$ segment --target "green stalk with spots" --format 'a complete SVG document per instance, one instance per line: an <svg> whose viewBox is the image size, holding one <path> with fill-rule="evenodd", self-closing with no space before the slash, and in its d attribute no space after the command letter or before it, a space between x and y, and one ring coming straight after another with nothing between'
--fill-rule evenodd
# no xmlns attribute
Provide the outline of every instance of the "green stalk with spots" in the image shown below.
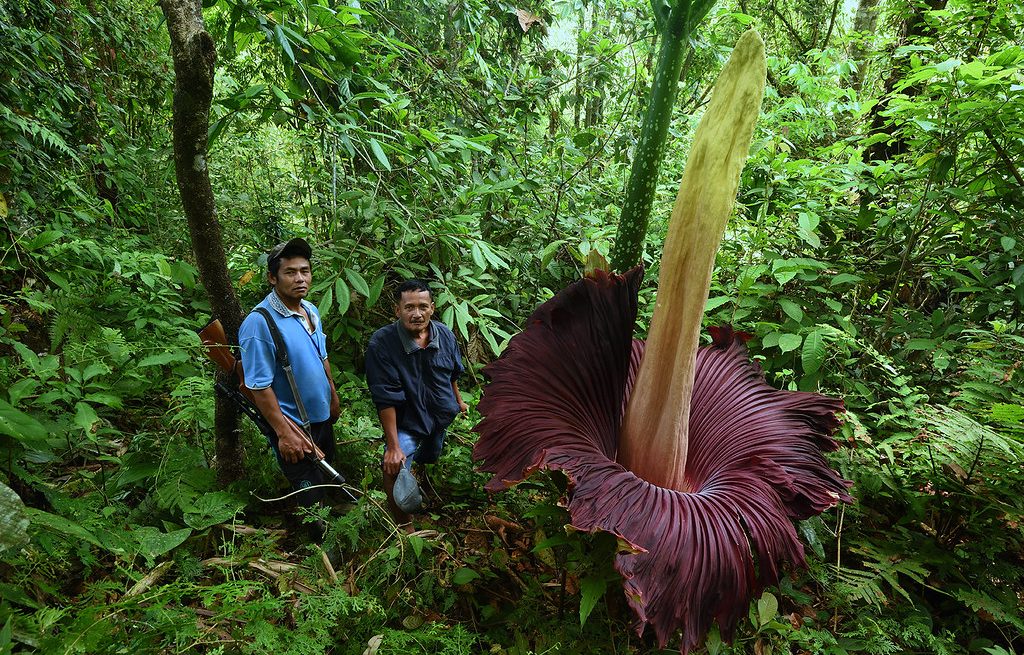
<svg viewBox="0 0 1024 655"><path fill-rule="evenodd" d="M614 245L611 252L611 268L616 271L624 271L640 263L658 177L665 150L666 137L675 101L683 58L692 30L714 5L715 0L677 0L673 3L662 0L651 0L661 41L649 102L644 118L639 141L636 148Z"/></svg>

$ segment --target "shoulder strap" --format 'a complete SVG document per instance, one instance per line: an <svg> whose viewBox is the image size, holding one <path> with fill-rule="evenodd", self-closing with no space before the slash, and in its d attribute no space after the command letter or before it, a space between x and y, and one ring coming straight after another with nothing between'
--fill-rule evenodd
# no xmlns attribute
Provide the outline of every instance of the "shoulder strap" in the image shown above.
<svg viewBox="0 0 1024 655"><path fill-rule="evenodd" d="M275 346L276 355L276 360L283 367L290 366L288 354L282 337L274 319L272 317L267 309L263 307L256 307L253 311L263 316L266 322Z"/></svg>
<svg viewBox="0 0 1024 655"><path fill-rule="evenodd" d="M266 308L256 307L253 311L262 315L266 321L275 345L275 356L286 376L294 398L303 429L308 434L310 424L306 410L298 389L283 339L275 321Z"/></svg>

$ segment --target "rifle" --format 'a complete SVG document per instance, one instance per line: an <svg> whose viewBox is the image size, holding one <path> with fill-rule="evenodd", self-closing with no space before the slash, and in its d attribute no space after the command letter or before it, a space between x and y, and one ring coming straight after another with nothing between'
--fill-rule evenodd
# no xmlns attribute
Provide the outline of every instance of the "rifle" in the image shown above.
<svg viewBox="0 0 1024 655"><path fill-rule="evenodd" d="M253 421L262 434L272 441L277 439L276 433L256 405L252 392L244 383L244 374L241 361L234 356L228 343L224 329L219 319L214 319L198 332L208 358L237 382L237 386L230 386L221 381L216 381L214 386L216 391L234 404ZM299 426L301 432L313 449L313 453L306 453L305 457L311 459L326 477L329 482L340 486L345 484L346 479L325 460L322 452L316 445L307 431L303 426ZM342 493L352 502L358 501L346 488L341 487Z"/></svg>

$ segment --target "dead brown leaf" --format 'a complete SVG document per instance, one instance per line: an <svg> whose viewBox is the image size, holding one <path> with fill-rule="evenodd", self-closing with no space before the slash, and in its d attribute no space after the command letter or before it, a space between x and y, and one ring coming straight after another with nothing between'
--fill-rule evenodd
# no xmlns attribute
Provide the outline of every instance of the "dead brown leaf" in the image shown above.
<svg viewBox="0 0 1024 655"><path fill-rule="evenodd" d="M522 9L517 9L516 12L518 20L523 32L527 32L535 25L539 25L543 26L543 20L541 17Z"/></svg>

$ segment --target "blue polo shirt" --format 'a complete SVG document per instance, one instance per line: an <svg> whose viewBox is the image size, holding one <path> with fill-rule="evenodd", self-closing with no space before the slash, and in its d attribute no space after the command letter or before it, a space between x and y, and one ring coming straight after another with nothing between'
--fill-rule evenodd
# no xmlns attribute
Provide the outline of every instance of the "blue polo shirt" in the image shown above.
<svg viewBox="0 0 1024 655"><path fill-rule="evenodd" d="M311 423L326 421L330 418L330 406L331 392L323 362L327 358L326 341L318 311L312 303L301 301L312 322L313 332L309 332L301 315L288 309L273 290L258 306L268 309L277 326L287 350L298 390ZM284 415L301 423L293 394L286 376L276 360L276 349L266 321L259 313L251 312L244 320L239 331L239 343L246 387L256 390L272 387Z"/></svg>
<svg viewBox="0 0 1024 655"><path fill-rule="evenodd" d="M448 327L437 321L430 321L430 343L424 348L420 348L397 321L376 331L370 339L366 353L366 377L371 396L378 410L392 407L396 409L398 430L417 438L433 436L446 429L460 410L452 386L464 370L454 333Z"/></svg>

